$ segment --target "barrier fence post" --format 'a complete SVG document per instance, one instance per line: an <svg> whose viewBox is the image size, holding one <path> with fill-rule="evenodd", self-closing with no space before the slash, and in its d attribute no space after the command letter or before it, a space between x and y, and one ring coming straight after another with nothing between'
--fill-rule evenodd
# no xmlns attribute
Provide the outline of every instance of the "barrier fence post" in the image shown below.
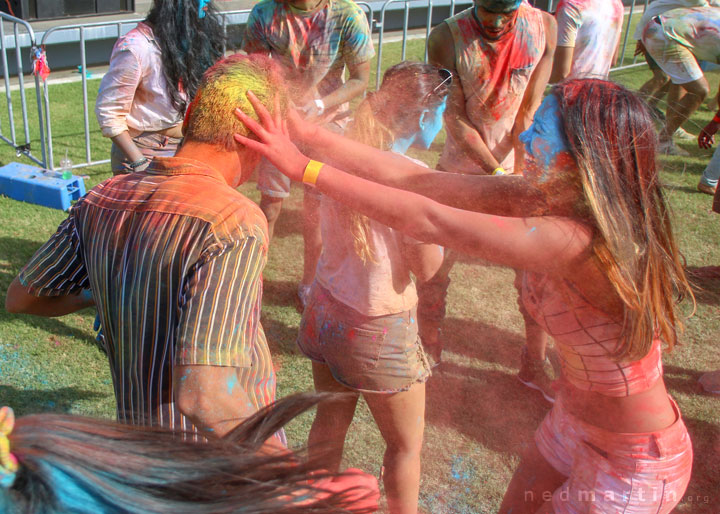
<svg viewBox="0 0 720 514"><path fill-rule="evenodd" d="M41 90L39 77L35 75L34 80L37 110L37 115L40 140L40 146L41 160L32 154L30 130L22 53L25 46L31 50L31 60L34 68L35 53L37 49L34 32L28 22L0 11L0 48L2 55L3 75L8 115L8 122L10 129L10 139L0 132L0 139L12 146L18 156L22 154L37 164L46 167L45 126L42 110ZM10 71L8 66L6 38L4 21L12 23L13 29L13 43L15 54L15 62L20 98L24 140L23 144L18 144L14 115L14 110L11 91L13 87L10 81ZM19 32L19 25L26 29L27 44L23 46L21 36Z"/></svg>
<svg viewBox="0 0 720 514"><path fill-rule="evenodd" d="M5 87L8 116L8 122L11 136L9 141L13 148L16 144L16 138L14 120L14 112L12 103L7 56L7 51L5 45L5 36L4 25L0 19L0 46L2 53L3 74ZM7 138L2 137L7 141Z"/></svg>
<svg viewBox="0 0 720 514"><path fill-rule="evenodd" d="M426 23L425 49L424 52L424 62L427 63L429 58L429 51L428 47L429 37L432 27L433 0L429 0L428 5Z"/></svg>

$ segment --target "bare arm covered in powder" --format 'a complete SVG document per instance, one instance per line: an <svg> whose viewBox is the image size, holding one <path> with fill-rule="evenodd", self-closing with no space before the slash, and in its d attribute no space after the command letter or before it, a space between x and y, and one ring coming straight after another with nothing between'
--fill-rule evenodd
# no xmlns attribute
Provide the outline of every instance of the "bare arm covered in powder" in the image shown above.
<svg viewBox="0 0 720 514"><path fill-rule="evenodd" d="M363 94L367 87L370 73L370 61L348 65L348 80L340 87L322 98L324 104L326 109L345 103Z"/></svg>
<svg viewBox="0 0 720 514"><path fill-rule="evenodd" d="M314 159L329 163L338 168L375 182L426 196L440 203L459 208L501 215L512 216L539 214L546 211L544 197L521 176L504 176L470 175L440 172L419 165L404 157L391 152L382 151L344 137L317 126L306 123L291 111L289 117L295 140L309 149L308 155Z"/></svg>
<svg viewBox="0 0 720 514"><path fill-rule="evenodd" d="M591 249L592 229L581 222L568 218L552 216L516 218L495 216L448 207L423 196L391 188L350 175L325 164L315 182L319 191L355 210L421 241L430 242L493 262L514 268L563 275L576 268L579 262L587 260ZM239 118L260 140L252 139L236 134L235 138L240 143L262 154L291 179L301 182L308 159L290 141L283 121L272 117L254 95L248 95L262 122L262 126L241 112L236 112Z"/></svg>
<svg viewBox="0 0 720 514"><path fill-rule="evenodd" d="M444 118L447 130L453 137L465 154L475 161L487 173L492 173L500 164L488 147L482 136L475 128L468 117L465 106L465 97L461 83L457 79L455 50L452 36L450 29L446 23L442 23L432 30L428 40L428 54L430 62L447 69L453 73L455 79L450 89L447 108Z"/></svg>

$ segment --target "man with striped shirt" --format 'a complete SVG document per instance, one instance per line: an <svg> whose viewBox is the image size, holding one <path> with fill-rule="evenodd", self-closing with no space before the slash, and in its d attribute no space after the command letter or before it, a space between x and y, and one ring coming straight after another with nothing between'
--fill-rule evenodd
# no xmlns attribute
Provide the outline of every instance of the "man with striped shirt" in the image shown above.
<svg viewBox="0 0 720 514"><path fill-rule="evenodd" d="M275 376L266 340L260 322L262 271L266 261L268 239L266 219L257 206L234 189L252 173L260 156L233 141L233 133L247 131L231 112L236 105L252 112L245 95L250 88L267 104L278 98L283 110L286 104L281 79L266 57L236 55L223 60L209 70L186 117L184 143L174 158L157 158L146 171L113 177L94 188L76 204L50 240L36 253L9 287L6 306L9 311L57 317L96 304L101 320L115 389L118 420L140 425L158 424L184 430L197 429L223 436L242 419L275 400Z"/></svg>

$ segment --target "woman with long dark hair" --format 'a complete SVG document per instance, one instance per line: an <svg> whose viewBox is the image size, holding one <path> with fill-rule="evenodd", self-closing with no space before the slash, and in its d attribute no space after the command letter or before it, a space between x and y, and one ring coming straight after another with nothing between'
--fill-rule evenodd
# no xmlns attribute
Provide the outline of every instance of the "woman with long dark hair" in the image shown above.
<svg viewBox="0 0 720 514"><path fill-rule="evenodd" d="M383 183L409 183L408 189L425 191L431 198L364 180L327 165L307 174L308 158L294 148L280 119L272 119L254 98L263 126L238 111L237 116L259 137L259 141L236 135L237 141L263 153L291 178L313 183L322 193L422 241L430 241L523 271L522 302L529 313L556 341L563 367L558 398L508 487L500 513L593 513L641 512L668 513L679 503L691 476L692 446L676 403L669 397L662 376L661 347L677 343L676 328L680 323L675 300L692 294L675 240L656 164L657 136L648 107L637 95L619 85L599 80L572 80L556 86L536 114L532 127L521 136L528 154L523 182L545 196L545 215L500 216L452 208L433 200L456 195L466 202L471 193L480 198L475 208L483 209L482 181L471 177L436 179L433 173L309 126L293 118L297 140L311 145L339 167ZM434 182L437 193L427 186Z"/></svg>
<svg viewBox="0 0 720 514"><path fill-rule="evenodd" d="M111 162L113 174L144 170L154 156L173 156L182 138L181 126L187 105L194 96L204 72L223 54L223 32L213 5L209 0L155 0L146 19L116 42L110 60L110 68L102 80L96 103L96 115L104 136L112 139Z"/></svg>
<svg viewBox="0 0 720 514"><path fill-rule="evenodd" d="M362 392L386 443L384 480L390 513L416 513L420 476L420 455L424 426L425 383L431 372L418 336L432 337L432 310L426 297L418 294L410 273L421 284L431 278L442 262L442 249L410 238L324 195L320 207L323 248L301 324L298 345L302 352L313 361L313 377L317 391ZM403 62L387 69L380 88L361 103L347 132L351 138L379 149L403 155L412 145L427 149L443 125L442 119L451 74L426 63ZM334 471L340 468L346 434L354 415L359 394L353 394L343 399L320 404L309 437L310 457L324 468Z"/></svg>
<svg viewBox="0 0 720 514"><path fill-rule="evenodd" d="M110 421L64 415L48 414L29 415L14 420L12 410L4 406L0 411L0 512L11 514L104 514L130 512L135 514L168 513L337 513L344 512L367 513L376 511L379 494L375 478L352 468L343 473L330 473L302 463L301 456L293 453L264 454L258 451L264 441L288 422L328 396L303 394L285 398L259 412L242 423L223 439L212 439L202 443L183 439L182 434L159 428L142 428Z"/></svg>

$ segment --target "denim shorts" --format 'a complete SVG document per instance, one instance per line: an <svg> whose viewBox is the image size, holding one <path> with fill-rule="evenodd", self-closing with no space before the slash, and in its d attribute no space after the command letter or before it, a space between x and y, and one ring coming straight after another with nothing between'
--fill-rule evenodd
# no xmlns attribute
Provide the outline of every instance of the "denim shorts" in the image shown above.
<svg viewBox="0 0 720 514"><path fill-rule="evenodd" d="M348 388L361 392L378 393L392 393L408 390L413 384L426 381L431 374L428 362L419 339L415 308L409 311L386 316L368 317L336 300L315 282L301 322L297 343L301 352L313 361L326 364L337 381Z"/></svg>

